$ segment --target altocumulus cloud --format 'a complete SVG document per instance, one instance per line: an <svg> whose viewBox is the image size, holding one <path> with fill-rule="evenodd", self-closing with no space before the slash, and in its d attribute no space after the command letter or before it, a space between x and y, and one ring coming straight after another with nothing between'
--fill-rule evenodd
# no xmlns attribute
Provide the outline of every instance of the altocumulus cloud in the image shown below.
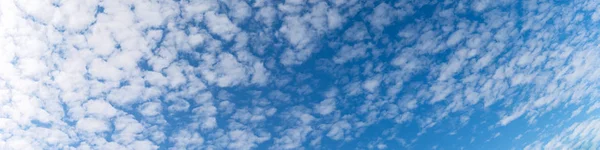
<svg viewBox="0 0 600 150"><path fill-rule="evenodd" d="M0 4L0 149L429 149L433 148L464 149L561 149L598 148L600 122L596 116L599 108L600 66L599 29L600 5L592 0L557 1L531 0L518 2L479 0L446 1L428 0L417 1L301 0L270 1L260 0L88 0L82 1L54 0L50 1L2 0Z"/></svg>

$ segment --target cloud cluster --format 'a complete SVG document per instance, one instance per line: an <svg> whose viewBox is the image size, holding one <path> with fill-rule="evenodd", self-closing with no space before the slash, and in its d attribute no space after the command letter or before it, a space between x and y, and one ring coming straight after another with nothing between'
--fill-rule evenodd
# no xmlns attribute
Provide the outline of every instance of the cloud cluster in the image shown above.
<svg viewBox="0 0 600 150"><path fill-rule="evenodd" d="M600 108L598 88L600 83L598 36L599 5L593 1L578 0L566 2L536 0L513 3L506 1L469 0L459 1L385 1L333 0L327 1L305 0L268 1L214 0L188 1L125 0L105 1L7 1L0 1L0 149L294 149L361 148L370 149L405 148L414 149L431 148L427 135L457 136L459 140L470 139L462 146L481 141L492 142L512 135L498 129L514 129L520 135L509 139L524 140L531 135L543 135L542 131L560 128L578 118L593 114ZM582 148L597 147L596 128L597 120L590 119L572 125L546 142L537 141L525 148ZM554 120L564 120L548 126L540 125Z"/></svg>
<svg viewBox="0 0 600 150"><path fill-rule="evenodd" d="M600 127L600 123L598 119L590 119L584 121L575 123L556 135L546 142L536 141L526 146L525 149L529 149L533 150L538 149L591 149L596 148L600 145L597 144L600 140L597 135L600 131L598 127Z"/></svg>

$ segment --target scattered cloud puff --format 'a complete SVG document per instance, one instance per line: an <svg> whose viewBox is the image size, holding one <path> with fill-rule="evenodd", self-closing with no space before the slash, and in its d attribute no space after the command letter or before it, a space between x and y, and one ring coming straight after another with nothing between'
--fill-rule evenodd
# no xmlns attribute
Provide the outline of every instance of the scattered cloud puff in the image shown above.
<svg viewBox="0 0 600 150"><path fill-rule="evenodd" d="M595 1L529 1L518 3L485 0L465 1L383 1L335 0L325 1L303 0L269 1L214 0L192 1L102 1L0 1L0 149L430 149L484 149L492 146L503 149L545 149L598 148L597 120L593 117L600 107L597 90L600 74L597 22L600 17ZM513 147L507 147L506 141L514 141Z"/></svg>
<svg viewBox="0 0 600 150"><path fill-rule="evenodd" d="M575 123L565 129L559 133L554 135L547 141L536 141L526 146L524 149L529 149L533 150L538 149L570 149L572 148L577 149L587 149L599 147L598 143L600 139L597 136L600 131L598 128L600 123L598 119L590 119Z"/></svg>

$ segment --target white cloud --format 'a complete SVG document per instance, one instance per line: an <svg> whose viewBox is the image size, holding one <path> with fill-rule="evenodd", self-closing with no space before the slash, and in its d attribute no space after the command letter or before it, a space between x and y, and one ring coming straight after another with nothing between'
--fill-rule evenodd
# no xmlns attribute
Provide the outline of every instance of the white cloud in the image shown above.
<svg viewBox="0 0 600 150"><path fill-rule="evenodd" d="M129 85L116 89L111 90L109 94L106 96L107 100L116 104L120 106L123 106L135 103L139 101L140 99L140 95L130 94L131 93L143 93L144 87L139 85Z"/></svg>
<svg viewBox="0 0 600 150"><path fill-rule="evenodd" d="M596 143L600 142L600 138L598 136L600 133L599 126L600 128L600 120L596 119L590 119L584 121L575 123L570 126L559 133L553 136L549 140L545 141L536 141L527 145L524 149L530 150L539 149L558 149L581 148L590 148L597 147Z"/></svg>
<svg viewBox="0 0 600 150"><path fill-rule="evenodd" d="M217 108L213 106L209 103L206 103L201 106L194 108L192 111L196 114L195 119L198 119L198 121L203 129L211 129L217 127L217 122L215 117L214 117L217 113Z"/></svg>
<svg viewBox="0 0 600 150"><path fill-rule="evenodd" d="M312 7L310 13L308 13L302 16L304 20L306 18L306 22L310 24L312 28L314 28L317 32L321 32L327 30L329 24L328 23L329 16L327 13L328 6L326 2L322 2L318 3ZM339 18L331 18L333 22L334 21L339 20Z"/></svg>
<svg viewBox="0 0 600 150"><path fill-rule="evenodd" d="M504 126L516 119L522 116L528 108L528 106L521 106L517 108L516 109L512 114L508 115L504 115L499 122L500 125Z"/></svg>
<svg viewBox="0 0 600 150"><path fill-rule="evenodd" d="M144 126L136 120L130 115L126 116L121 116L117 117L114 121L114 128L115 132L116 133L112 134L112 139L117 142L125 144L129 144L136 141L136 140L142 136L142 131L146 130Z"/></svg>
<svg viewBox="0 0 600 150"><path fill-rule="evenodd" d="M172 64L163 71L167 74L166 78L167 78L169 82L169 86L172 88L178 87L186 82L187 82L187 78L185 76L182 72L185 68L182 67L176 64Z"/></svg>
<svg viewBox="0 0 600 150"><path fill-rule="evenodd" d="M463 62L465 58L462 58L465 56L460 56L460 54L455 54L458 58L454 57L456 58L451 59L448 63L441 66L442 71L440 73L438 80L443 81L445 81L452 78L452 76L459 71L464 64Z"/></svg>
<svg viewBox="0 0 600 150"><path fill-rule="evenodd" d="M303 23L301 18L297 16L289 16L284 18L286 24L279 29L279 30L285 37L294 47L294 49L286 49L283 53L280 59L281 63L285 65L293 65L300 64L309 57L312 53L312 47L308 47L314 35L314 31L310 30L304 21Z"/></svg>
<svg viewBox="0 0 600 150"><path fill-rule="evenodd" d="M140 106L140 113L145 116L153 116L161 114L162 106L160 102L147 102Z"/></svg>
<svg viewBox="0 0 600 150"><path fill-rule="evenodd" d="M482 11L487 8L490 2L489 0L478 0L474 2L473 1L472 8L472 9L478 12Z"/></svg>
<svg viewBox="0 0 600 150"><path fill-rule="evenodd" d="M34 128L29 129L27 130L34 134L29 136L35 137L34 138L38 141L47 141L48 143L47 147L53 146L57 146L63 143L70 143L74 140L70 138L68 134L56 129L34 127Z"/></svg>
<svg viewBox="0 0 600 150"><path fill-rule="evenodd" d="M280 138L276 138L274 142L274 147L280 149L295 149L300 148L302 143L306 138L307 134L311 132L313 130L312 127L306 126L303 126L295 128L287 129L286 130L282 132L284 136Z"/></svg>
<svg viewBox="0 0 600 150"><path fill-rule="evenodd" d="M337 63L342 64L355 59L362 58L366 57L367 55L366 54L367 50L371 48L371 45L359 44L357 44L352 46L344 45L333 59L334 62Z"/></svg>
<svg viewBox="0 0 600 150"><path fill-rule="evenodd" d="M412 119L414 115L411 113L403 113L402 115L398 115L394 120L395 122L400 124L412 120Z"/></svg>
<svg viewBox="0 0 600 150"><path fill-rule="evenodd" d="M465 31L461 29L459 30L458 30L452 33L446 42L447 45L452 46L456 45L457 44L463 40L464 38Z"/></svg>
<svg viewBox="0 0 600 150"><path fill-rule="evenodd" d="M8 100L0 100L3 106L0 112L5 125L6 133L14 135L12 139L0 138L0 147L5 147L4 142L16 149L28 149L27 145L18 144L27 142L31 149L73 149L73 143L81 143L82 148L91 143L98 145L126 146L130 149L157 149L158 147L151 142L143 140L127 143L115 143L104 138L118 133L111 133L113 118L129 113L114 106L110 103L123 105L132 103L143 95L147 98L153 98L139 76L138 60L147 55L150 50L144 36L143 30L148 27L162 24L166 16L170 15L165 7L160 14L156 10L153 14L147 10L175 4L170 2L158 3L121 3L90 1L62 1L27 4L22 2L4 1L0 5L0 21L3 25L0 29L0 42L4 47L0 63L4 71L0 75L3 81L0 91L10 90ZM13 123L21 124L18 128L11 127ZM7 37L17 35L18 39L13 40ZM119 126L115 124L115 129L120 130ZM102 9L103 13L94 14ZM149 12L152 18L146 18ZM136 7L135 11L129 10ZM124 86L120 87L121 82Z"/></svg>
<svg viewBox="0 0 600 150"><path fill-rule="evenodd" d="M600 108L600 103L597 102L595 103L589 107L587 111L585 112L588 114L592 113L594 110L595 112L595 110Z"/></svg>
<svg viewBox="0 0 600 150"><path fill-rule="evenodd" d="M142 141L136 141L130 144L129 147L130 149L141 150L155 150L159 148L160 147L151 142L146 140Z"/></svg>
<svg viewBox="0 0 600 150"><path fill-rule="evenodd" d="M451 94L453 90L452 87L448 87L452 85L451 84L446 82L438 82L430 87L430 91L434 91L434 95L430 103L435 103L443 100L447 98L447 96Z"/></svg>
<svg viewBox="0 0 600 150"><path fill-rule="evenodd" d="M228 146L228 148L235 149L241 149L246 150L255 148L258 144L263 142L269 139L271 137L261 137L257 136L250 132L246 131L238 130L233 130L235 131L230 131L228 134L231 140Z"/></svg>
<svg viewBox="0 0 600 150"><path fill-rule="evenodd" d="M339 10L333 9L329 9L327 13L328 23L328 24L329 29L335 29L341 27L344 22L345 22L344 18L341 17L338 11Z"/></svg>
<svg viewBox="0 0 600 150"><path fill-rule="evenodd" d="M334 123L329 131L326 135L330 138L334 140L339 140L344 138L346 136L344 135L350 134L349 131L352 127L347 121L341 121Z"/></svg>
<svg viewBox="0 0 600 150"><path fill-rule="evenodd" d="M16 67L21 70L21 75L24 77L31 77L37 79L41 78L48 70L48 68L45 63L44 64L41 60L37 60L34 58L20 58Z"/></svg>
<svg viewBox="0 0 600 150"><path fill-rule="evenodd" d="M345 31L343 36L345 40L350 41L359 41L372 38L365 24L361 22L356 22L358 23L355 23L349 28Z"/></svg>
<svg viewBox="0 0 600 150"><path fill-rule="evenodd" d="M331 112L335 111L336 107L336 104L335 99L331 98L329 98L322 101L314 107L314 110L320 114L322 115L326 115L331 113Z"/></svg>
<svg viewBox="0 0 600 150"><path fill-rule="evenodd" d="M240 21L245 19L251 16L253 12L252 11L249 5L245 1L241 1L233 0L235 1L231 1L228 4L231 9L231 10L229 13L229 15L233 17L235 21Z"/></svg>
<svg viewBox="0 0 600 150"><path fill-rule="evenodd" d="M251 82L259 85L263 85L267 83L268 83L269 74L265 67L264 67L263 63L258 62L253 65L253 71L254 71L252 75Z"/></svg>
<svg viewBox="0 0 600 150"><path fill-rule="evenodd" d="M77 129L79 129L83 131L95 133L98 132L104 132L109 130L110 129L109 124L102 120L91 118L85 118L78 120L76 124Z"/></svg>
<svg viewBox="0 0 600 150"><path fill-rule="evenodd" d="M573 111L571 115L571 119L572 118L578 115L582 112L584 107L582 106L580 106L580 107Z"/></svg>
<svg viewBox="0 0 600 150"><path fill-rule="evenodd" d="M223 53L218 55L216 58L211 55L205 55L205 60L211 60L211 63L217 63L209 69L201 70L201 72L206 80L210 83L216 83L217 86L224 87L233 86L239 84L244 81L247 77L246 70L242 65L232 54L227 53Z"/></svg>
<svg viewBox="0 0 600 150"><path fill-rule="evenodd" d="M171 149L196 149L201 148L204 142L204 138L197 133L193 133L189 132L186 130L179 130L181 131L177 131L174 135L169 138L170 141L174 143L174 147L169 148Z"/></svg>
<svg viewBox="0 0 600 150"><path fill-rule="evenodd" d="M261 7L259 11L258 10L256 17L255 15L255 19L261 22L270 27L274 22L276 18L277 12L277 10L272 7Z"/></svg>
<svg viewBox="0 0 600 150"><path fill-rule="evenodd" d="M99 79L111 81L118 81L122 79L121 73L123 73L117 68L107 63L107 62L97 58L93 60L89 66L89 72L93 77L97 77Z"/></svg>
<svg viewBox="0 0 600 150"><path fill-rule="evenodd" d="M392 7L386 3L381 3L374 8L373 14L368 17L370 21L369 23L376 28L380 30L381 30L386 26L390 24L394 21L395 21L395 13Z"/></svg>
<svg viewBox="0 0 600 150"><path fill-rule="evenodd" d="M151 71L147 71L145 72L144 73L144 79L148 82L154 86L165 86L169 83L166 77L161 74L161 73Z"/></svg>
<svg viewBox="0 0 600 150"><path fill-rule="evenodd" d="M87 101L84 105L88 114L102 118L110 118L116 116L118 111L109 103L105 101L101 100L89 100L91 101Z"/></svg>
<svg viewBox="0 0 600 150"><path fill-rule="evenodd" d="M210 30L212 32L218 35L222 38L229 41L230 40L237 34L240 30L236 25L231 22L227 16L219 14L216 14L216 12L206 12L205 14L206 24Z"/></svg>
<svg viewBox="0 0 600 150"><path fill-rule="evenodd" d="M173 113L173 112L188 111L188 110L190 106L189 102L186 101L181 99L177 99L179 100L173 100L171 105L168 108L169 111Z"/></svg>
<svg viewBox="0 0 600 150"><path fill-rule="evenodd" d="M56 26L61 27L61 26L66 28L76 30L74 31L79 31L84 29L95 20L94 15L97 11L97 1L78 2L68 1L62 2L61 7L56 8L60 15L54 18L52 22Z"/></svg>
<svg viewBox="0 0 600 150"><path fill-rule="evenodd" d="M372 93L376 92L377 88L380 86L381 78L382 77L374 77L372 78L367 80L363 82L363 85L362 85L364 89Z"/></svg>

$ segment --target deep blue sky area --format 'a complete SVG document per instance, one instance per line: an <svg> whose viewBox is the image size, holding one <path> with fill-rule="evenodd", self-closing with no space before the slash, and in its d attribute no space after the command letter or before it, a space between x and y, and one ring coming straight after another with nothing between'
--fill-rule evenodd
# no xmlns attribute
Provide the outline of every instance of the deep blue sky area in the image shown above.
<svg viewBox="0 0 600 150"><path fill-rule="evenodd" d="M599 38L600 4L592 0L530 0L526 1L458 0L454 1L420 0L379 1L375 0L286 0L278 1L256 0L124 0L46 1L0 0L0 149L159 149L163 150L198 149L216 150L225 149L261 149L270 150L293 149L487 149L600 149L600 101L600 46Z"/></svg>

